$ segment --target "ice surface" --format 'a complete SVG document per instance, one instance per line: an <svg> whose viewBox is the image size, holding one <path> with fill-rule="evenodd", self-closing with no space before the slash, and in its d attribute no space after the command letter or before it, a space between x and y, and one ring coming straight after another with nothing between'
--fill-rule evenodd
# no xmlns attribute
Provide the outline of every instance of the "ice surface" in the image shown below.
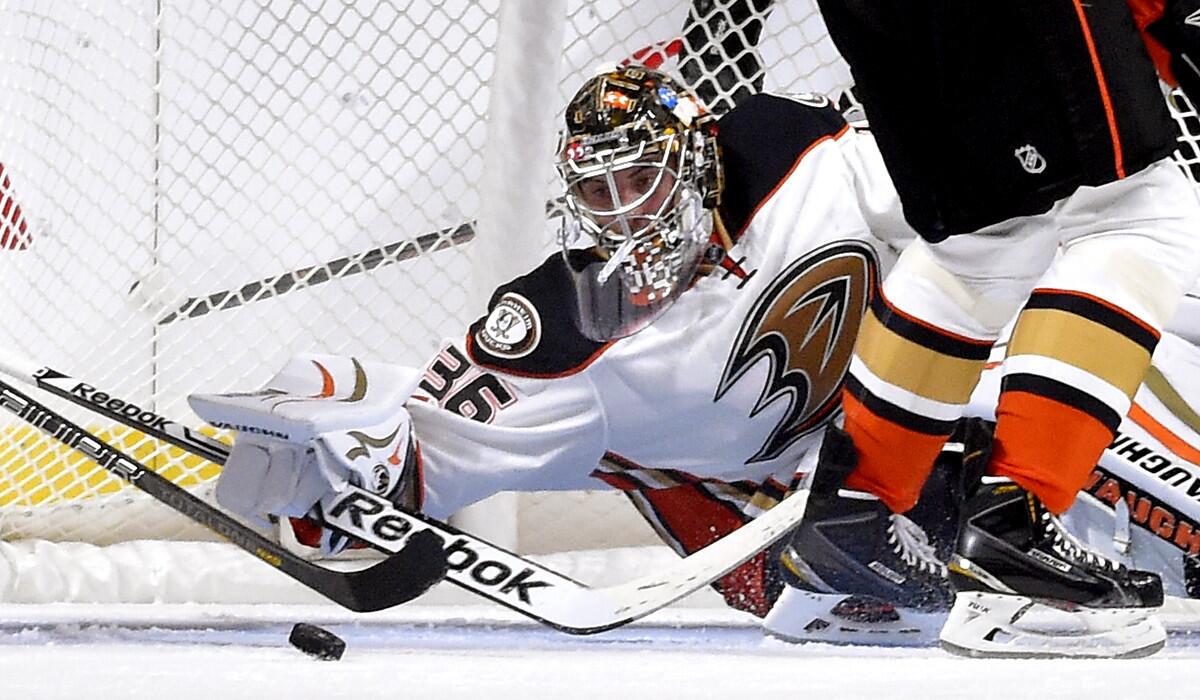
<svg viewBox="0 0 1200 700"><path fill-rule="evenodd" d="M0 607L0 690L4 698L137 698L218 700L284 698L482 698L783 698L806 700L937 698L1113 698L1188 697L1195 684L1195 661L1200 659L1200 640L1176 634L1165 651L1150 659L1119 661L1072 660L982 661L954 658L936 649L897 649L819 645L796 646L762 636L751 619L728 610L668 610L635 625L593 637L570 637L521 621L491 607L411 607L360 617L326 606L279 606L146 605L142 606L7 605ZM324 625L347 640L348 650L341 662L316 662L285 642L292 623L302 620Z"/></svg>

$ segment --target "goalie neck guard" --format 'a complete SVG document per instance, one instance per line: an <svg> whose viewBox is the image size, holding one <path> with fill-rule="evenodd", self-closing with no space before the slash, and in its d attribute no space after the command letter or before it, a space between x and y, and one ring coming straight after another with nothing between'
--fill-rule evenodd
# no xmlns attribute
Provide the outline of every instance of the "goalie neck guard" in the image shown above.
<svg viewBox="0 0 1200 700"><path fill-rule="evenodd" d="M588 337L601 342L628 336L646 327L673 303L693 279L710 241L712 219L708 212L716 206L723 185L716 143L716 122L690 93L665 74L642 67L629 66L600 74L585 83L568 105L556 166L565 186L566 214L561 238L564 256L576 287L579 330Z"/></svg>

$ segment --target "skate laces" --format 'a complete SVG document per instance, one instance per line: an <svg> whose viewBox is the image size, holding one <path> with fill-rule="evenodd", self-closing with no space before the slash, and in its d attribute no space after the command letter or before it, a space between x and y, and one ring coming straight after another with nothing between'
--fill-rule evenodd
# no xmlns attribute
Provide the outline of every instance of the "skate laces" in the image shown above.
<svg viewBox="0 0 1200 700"><path fill-rule="evenodd" d="M903 515L891 514L888 530L888 542L904 564L921 572L943 578L947 577L947 567L938 557L935 549L924 530L914 522Z"/></svg>
<svg viewBox="0 0 1200 700"><path fill-rule="evenodd" d="M1051 546L1058 554L1072 560L1088 565L1118 571L1124 568L1122 564L1099 553L1084 543L1067 529L1058 517L1047 511L1042 511L1041 518L1043 527L1053 538Z"/></svg>

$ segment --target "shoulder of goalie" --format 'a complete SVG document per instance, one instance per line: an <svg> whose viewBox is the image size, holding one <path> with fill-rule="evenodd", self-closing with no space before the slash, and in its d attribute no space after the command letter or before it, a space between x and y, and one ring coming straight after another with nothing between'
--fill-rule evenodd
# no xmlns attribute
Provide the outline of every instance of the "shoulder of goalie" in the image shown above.
<svg viewBox="0 0 1200 700"><path fill-rule="evenodd" d="M195 413L215 427L237 431L234 445L217 484L216 499L224 507L263 526L274 517L293 531L280 536L288 544L290 535L306 548L318 548L322 554L336 554L354 543L343 533L324 526L318 502L355 486L385 497L398 505L412 509L418 508L421 494L419 457L410 417L404 405L416 387L421 374L417 370L339 356L303 355L291 359L262 389L250 392L190 395L189 402Z"/></svg>
<svg viewBox="0 0 1200 700"><path fill-rule="evenodd" d="M1193 103L1200 103L1200 0L1167 0L1164 5L1162 16L1147 26L1145 30L1171 54L1170 69L1183 91Z"/></svg>

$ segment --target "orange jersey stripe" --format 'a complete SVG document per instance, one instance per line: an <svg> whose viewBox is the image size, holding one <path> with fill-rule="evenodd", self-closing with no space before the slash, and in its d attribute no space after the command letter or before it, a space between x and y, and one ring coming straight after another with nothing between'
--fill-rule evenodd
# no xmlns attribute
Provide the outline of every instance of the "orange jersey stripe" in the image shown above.
<svg viewBox="0 0 1200 700"><path fill-rule="evenodd" d="M1118 178L1126 177L1123 162L1123 153L1114 111L1107 84L1083 6L1082 0L1073 0L1073 2L1083 35L1088 48L1106 116L1113 148L1115 169Z"/></svg>

